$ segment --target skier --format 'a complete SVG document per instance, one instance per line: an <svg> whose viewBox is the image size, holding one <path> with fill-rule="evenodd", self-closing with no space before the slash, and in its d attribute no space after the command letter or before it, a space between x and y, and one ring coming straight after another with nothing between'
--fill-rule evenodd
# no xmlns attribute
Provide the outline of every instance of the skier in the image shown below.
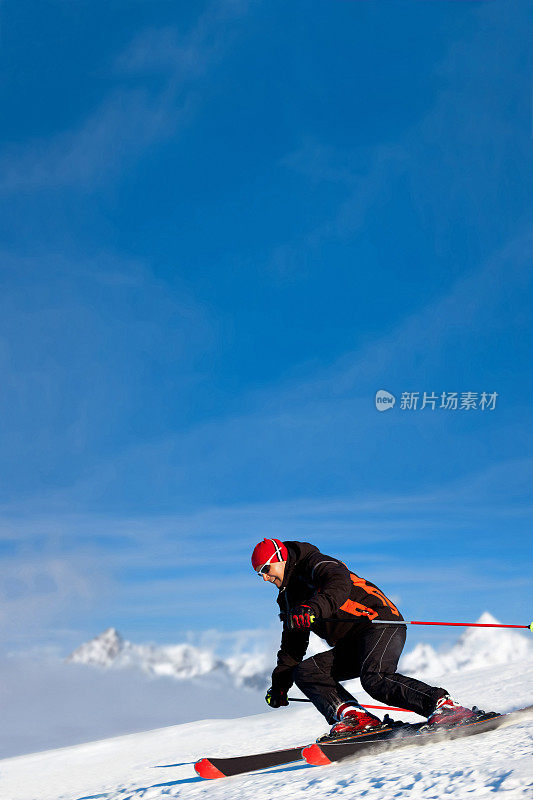
<svg viewBox="0 0 533 800"><path fill-rule="evenodd" d="M370 696L383 703L401 707L427 717L429 726L457 724L476 716L475 712L458 704L444 688L438 688L395 672L406 638L406 625L373 625L372 620L403 621L401 613L377 586L351 572L343 562L320 552L314 545L304 542L263 539L253 550L252 565L257 574L279 590L277 599L284 628L270 687L264 699L273 709L288 705L287 692L294 682L332 726L328 738L359 734L382 726L381 720L362 707L340 682L359 677L363 688ZM304 660L311 628L315 634L326 640L331 649Z"/></svg>

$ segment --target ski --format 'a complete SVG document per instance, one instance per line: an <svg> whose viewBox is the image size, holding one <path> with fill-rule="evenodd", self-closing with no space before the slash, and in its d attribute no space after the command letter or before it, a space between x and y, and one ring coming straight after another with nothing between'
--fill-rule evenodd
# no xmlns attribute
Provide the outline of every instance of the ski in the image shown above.
<svg viewBox="0 0 533 800"><path fill-rule="evenodd" d="M490 713L481 713L472 721L453 726L432 729L427 727L425 723L397 723L392 729L369 734L365 737L360 736L350 741L313 743L303 749L302 756L307 763L317 766L356 757L383 752L395 748L413 744L424 745L433 742L459 738L493 730L525 712L533 712L533 706L506 714Z"/></svg>
<svg viewBox="0 0 533 800"><path fill-rule="evenodd" d="M481 712L473 721L454 726L436 728L432 730L426 727L426 723L413 723L392 722L378 730L332 741L322 742L274 751L268 751L250 755L222 758L203 758L195 763L194 767L198 775L205 779L218 779L297 762L303 758L308 763L316 766L328 764L348 758L372 754L411 744L424 744L477 734L495 729L527 712L533 713L533 705L504 715L493 712L486 714Z"/></svg>
<svg viewBox="0 0 533 800"><path fill-rule="evenodd" d="M194 767L198 775L205 779L214 779L226 777L283 765L302 760L302 745L296 747L273 751L268 751L251 755L222 758L203 758L195 763ZM390 730L390 726L385 726L384 730ZM354 741L352 736L349 741Z"/></svg>
<svg viewBox="0 0 533 800"><path fill-rule="evenodd" d="M269 751L251 755L223 758L204 758L195 763L194 768L199 776L206 779L213 779L227 777L272 767L285 765L302 759L302 745L275 751Z"/></svg>

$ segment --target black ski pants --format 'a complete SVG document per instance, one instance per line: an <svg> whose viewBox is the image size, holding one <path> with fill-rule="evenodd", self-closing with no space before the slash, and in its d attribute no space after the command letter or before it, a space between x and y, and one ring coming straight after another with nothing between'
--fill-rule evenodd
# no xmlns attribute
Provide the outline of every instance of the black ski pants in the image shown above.
<svg viewBox="0 0 533 800"><path fill-rule="evenodd" d="M294 670L293 677L296 684L326 718L330 725L338 721L337 710L344 703L357 702L353 696L339 682L359 677L363 689L374 699L385 704L404 708L424 716L431 714L438 699L448 692L444 689L430 686L423 682L397 673L397 664L406 640L406 626L382 626L374 625L363 633L344 637L331 649L304 660Z"/></svg>

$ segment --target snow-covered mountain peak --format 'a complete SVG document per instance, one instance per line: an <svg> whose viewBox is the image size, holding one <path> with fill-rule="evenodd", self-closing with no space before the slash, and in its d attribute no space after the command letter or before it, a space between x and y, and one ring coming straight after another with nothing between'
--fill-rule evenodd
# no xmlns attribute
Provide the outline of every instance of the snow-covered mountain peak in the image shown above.
<svg viewBox="0 0 533 800"><path fill-rule="evenodd" d="M489 612L485 610L481 615L477 621L480 624L500 624L498 620Z"/></svg>
<svg viewBox="0 0 533 800"><path fill-rule="evenodd" d="M124 641L118 631L115 628L111 627L88 642L81 645L68 657L67 661L74 663L82 663L96 666L105 667L112 665L123 650L124 648Z"/></svg>
<svg viewBox="0 0 533 800"><path fill-rule="evenodd" d="M213 649L185 643L163 646L134 644L122 638L116 629L110 628L76 649L66 658L69 663L85 664L107 669L134 668L153 676L165 676L181 680L191 679L206 676L226 676L237 686L246 686L250 688L263 689L267 686L269 671L268 656L254 653L230 657L226 659L218 657Z"/></svg>

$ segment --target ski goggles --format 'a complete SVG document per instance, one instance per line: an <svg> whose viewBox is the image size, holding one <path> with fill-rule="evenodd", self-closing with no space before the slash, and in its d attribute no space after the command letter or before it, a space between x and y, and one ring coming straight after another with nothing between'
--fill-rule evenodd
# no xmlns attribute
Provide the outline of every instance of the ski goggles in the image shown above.
<svg viewBox="0 0 533 800"><path fill-rule="evenodd" d="M261 566L256 570L256 573L260 576L267 574L269 574L272 560L276 557L277 553L273 553L271 557Z"/></svg>

